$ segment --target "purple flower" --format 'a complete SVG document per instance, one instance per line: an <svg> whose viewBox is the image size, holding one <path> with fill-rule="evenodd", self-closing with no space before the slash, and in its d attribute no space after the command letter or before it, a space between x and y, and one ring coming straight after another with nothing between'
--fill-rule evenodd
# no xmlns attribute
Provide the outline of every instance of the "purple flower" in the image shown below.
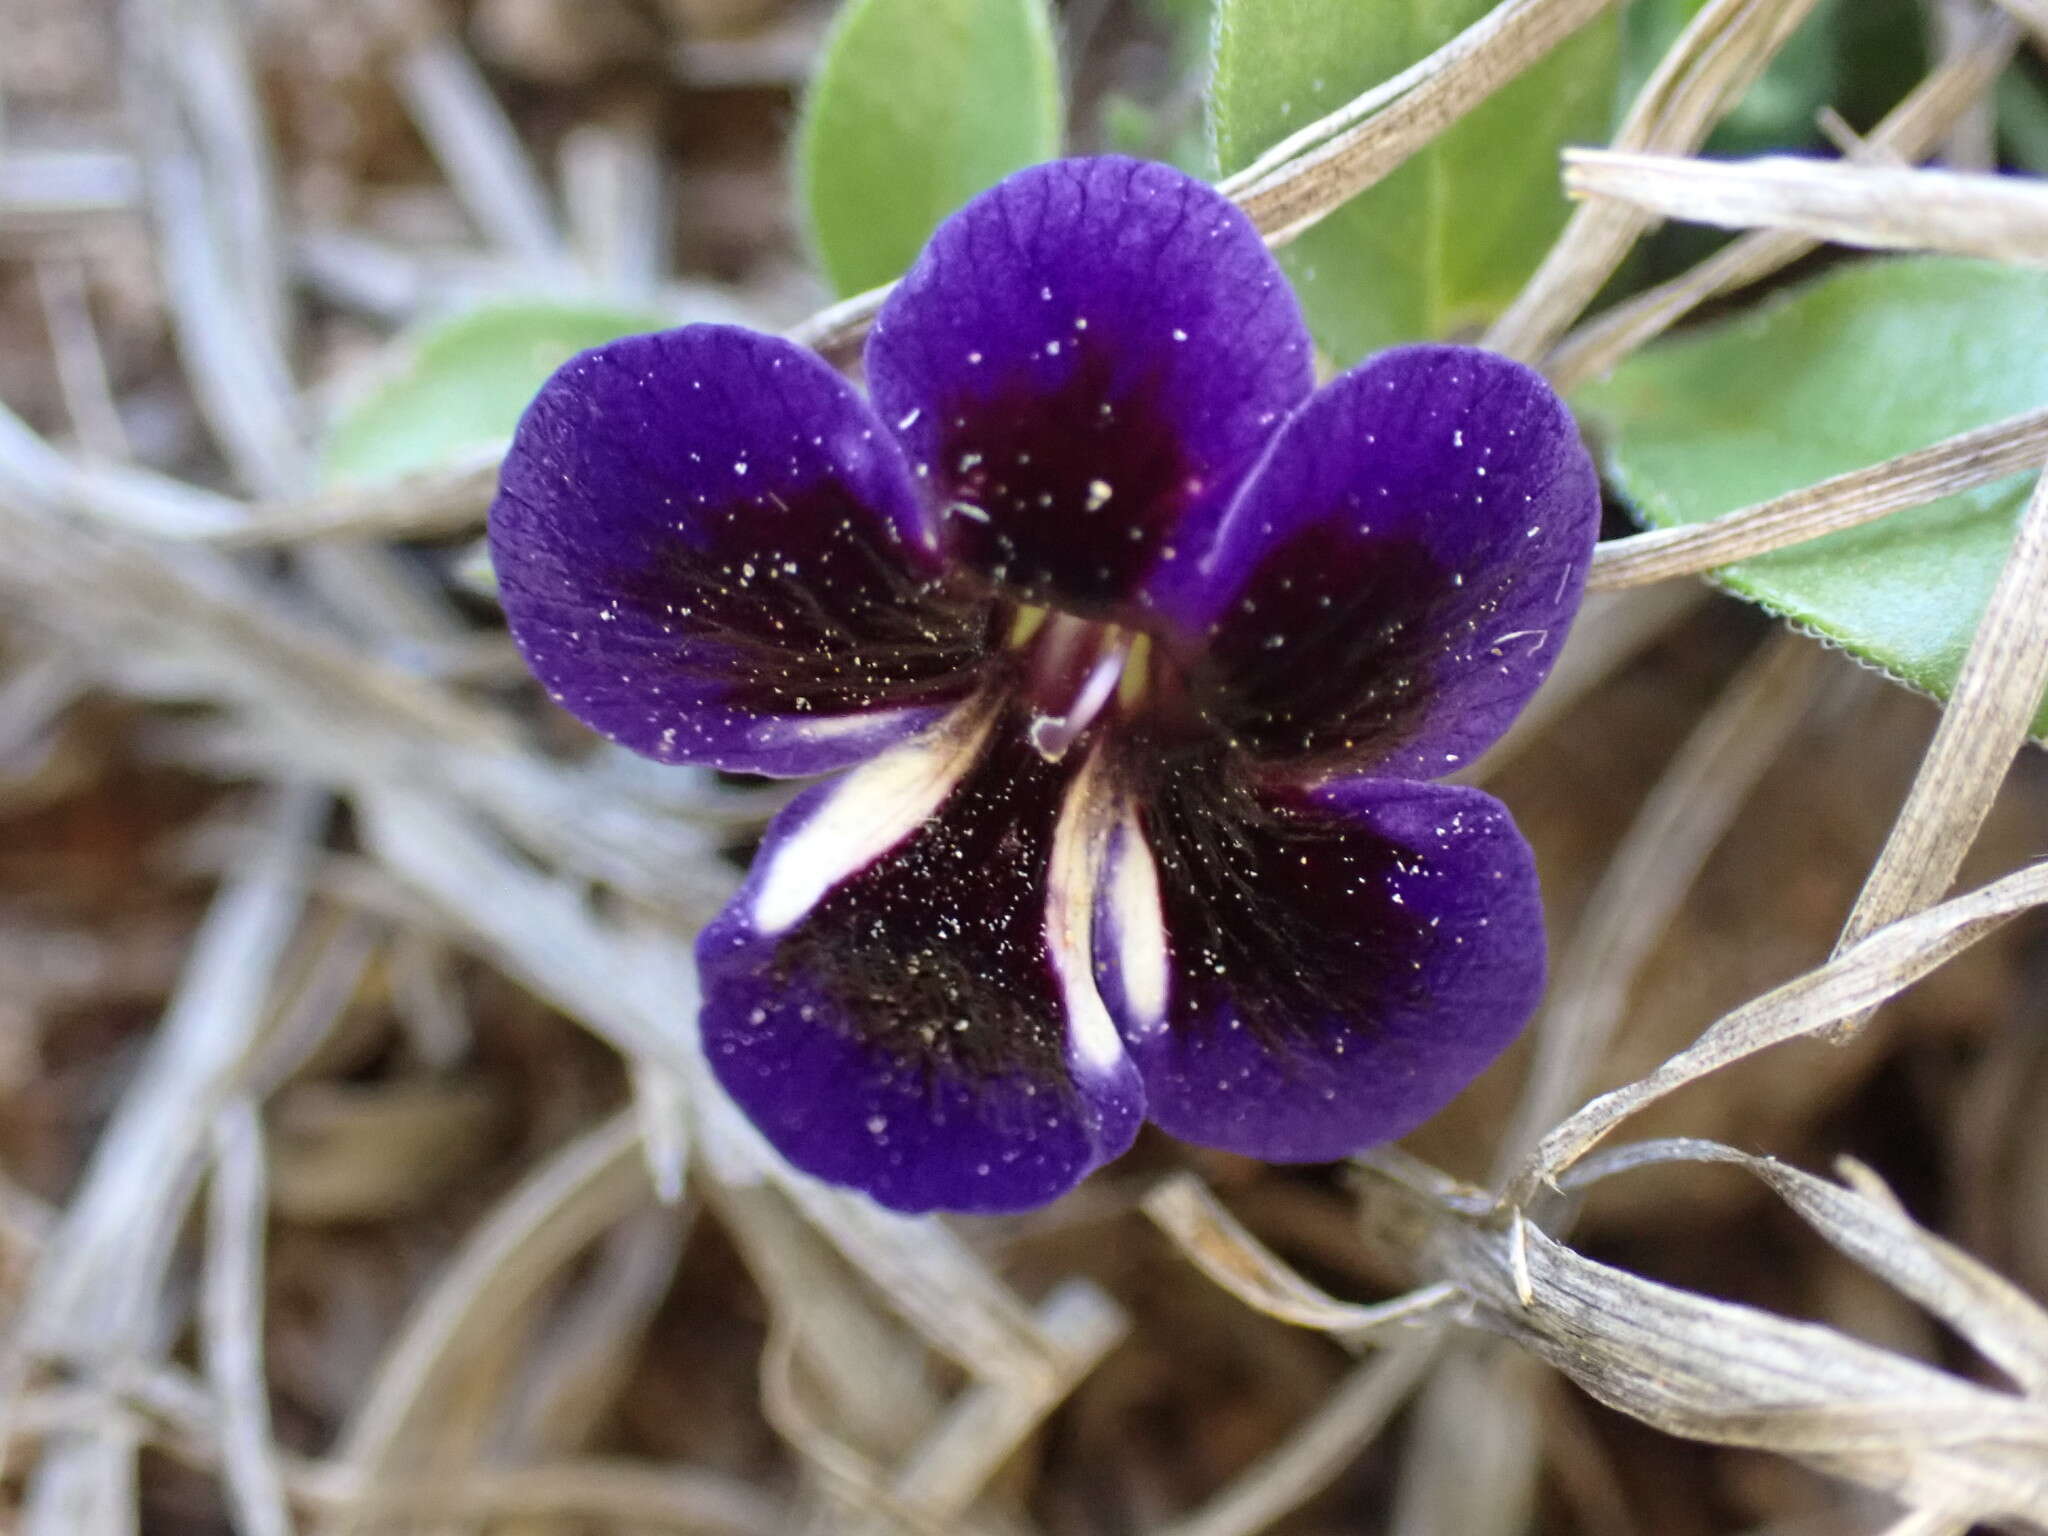
<svg viewBox="0 0 2048 1536"><path fill-rule="evenodd" d="M601 733L655 758L774 775L842 774L805 791L771 825L743 889L700 940L703 1043L724 1086L793 1164L899 1209L1009 1210L1048 1201L1127 1147L1145 1118L1188 1140L1277 1161L1329 1160L1408 1131L1496 1057L1528 1017L1543 984L1542 914L1529 849L1496 799L1436 782L1496 739L1546 675L1579 602L1597 522L1597 481L1566 410L1535 373L1485 351L1404 347L1314 390L1310 343L1283 277L1243 215L1210 188L1163 166L1105 157L1047 164L1015 175L948 220L883 308L865 352L870 403L815 356L770 336L710 325L627 339L577 357L546 385L520 424L491 520L491 545L513 634L553 697Z"/></svg>

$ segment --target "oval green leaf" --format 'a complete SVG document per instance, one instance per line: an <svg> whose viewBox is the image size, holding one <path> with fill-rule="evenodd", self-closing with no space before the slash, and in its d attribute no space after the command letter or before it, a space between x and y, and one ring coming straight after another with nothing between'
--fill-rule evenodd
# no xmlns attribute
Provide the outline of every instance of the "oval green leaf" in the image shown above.
<svg viewBox="0 0 2048 1536"><path fill-rule="evenodd" d="M1452 336L1483 326L1512 299L1569 215L1560 186L1560 150L1568 143L1602 142L1611 115L1618 64L1618 22L1610 10L1383 180L1346 204L1281 252L1319 344L1342 366L1395 343ZM1493 8L1494 0L1220 0L1211 116L1223 171L1239 170L1274 143L1419 60Z"/></svg>
<svg viewBox="0 0 2048 1536"><path fill-rule="evenodd" d="M1598 443L1611 482L1649 527L1699 522L2048 403L2048 355L2040 323L2048 313L2048 272L1947 258L1859 262L1743 317L1652 346L1573 398ZM1914 687L1946 699L2010 544L2033 477L2025 474L1721 570L1715 578L1730 589L1822 635ZM2048 736L2048 700L2034 731Z"/></svg>
<svg viewBox="0 0 2048 1536"><path fill-rule="evenodd" d="M551 373L578 352L625 335L663 329L672 323L660 315L608 305L500 300L411 332L395 342L389 369L334 422L324 446L321 467L325 483L373 482L437 467L507 441L528 402Z"/></svg>
<svg viewBox="0 0 2048 1536"><path fill-rule="evenodd" d="M968 199L1017 169L1053 157L1059 150L1064 112L1052 26L1045 0L847 0L825 44L797 134L798 192L813 243L830 284L844 296L889 282L907 268L938 223Z"/></svg>

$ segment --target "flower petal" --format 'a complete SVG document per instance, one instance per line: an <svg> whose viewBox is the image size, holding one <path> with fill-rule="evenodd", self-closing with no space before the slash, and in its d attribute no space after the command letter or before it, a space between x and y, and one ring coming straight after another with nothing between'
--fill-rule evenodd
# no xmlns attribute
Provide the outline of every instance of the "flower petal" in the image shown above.
<svg viewBox="0 0 2048 1536"><path fill-rule="evenodd" d="M618 341L573 358L544 387L519 424L489 521L492 554L510 627L531 667L563 706L600 732L654 758L771 774L804 775L847 765L925 727L970 691L987 624L981 607L945 592L937 536L896 444L853 389L812 354L780 340L732 327L696 326Z"/></svg>
<svg viewBox="0 0 2048 1536"><path fill-rule="evenodd" d="M1094 988L1087 955L1088 916L1101 845L1089 765L1050 765L1023 742L1021 721L969 705L941 727L799 797L773 824L745 887L699 941L705 1050L722 1084L768 1138L795 1166L900 1210L1014 1211L1047 1202L1128 1146L1143 1118L1143 1087Z"/></svg>
<svg viewBox="0 0 2048 1536"><path fill-rule="evenodd" d="M946 510L946 536L958 558L1029 598L1100 617L1135 601L1146 570L1162 558L1192 555L1182 536L1223 505L1281 420L1312 388L1312 350L1291 290L1246 217L1211 188L1166 166L1109 157L1052 162L1014 174L945 222L883 308L866 350L872 396Z"/></svg>
<svg viewBox="0 0 2048 1536"><path fill-rule="evenodd" d="M1213 762L1177 771L1120 823L1097 905L1097 979L1144 1078L1150 1118L1185 1140L1275 1161L1328 1161L1404 1133L1441 1108L1513 1039L1541 994L1545 956L1541 907L1530 853L1503 805L1475 789L1372 778L1341 779L1313 790L1262 788L1218 775Z"/></svg>
<svg viewBox="0 0 2048 1536"><path fill-rule="evenodd" d="M1548 674L1578 606L1599 522L1598 480L1567 409L1537 373L1479 349L1431 345L1390 350L1325 387L1288 423L1230 511L1195 576L1164 603L1207 653L1192 665L1197 707L1255 757L1349 766L1370 763L1379 774L1433 778L1455 770L1498 737Z"/></svg>

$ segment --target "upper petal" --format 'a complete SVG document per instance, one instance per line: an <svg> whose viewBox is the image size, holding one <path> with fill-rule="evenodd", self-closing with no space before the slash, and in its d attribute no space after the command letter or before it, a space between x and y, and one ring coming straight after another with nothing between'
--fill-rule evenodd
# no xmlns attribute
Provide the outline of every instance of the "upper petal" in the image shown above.
<svg viewBox="0 0 2048 1536"><path fill-rule="evenodd" d="M1192 555L1187 542L1234 489L1281 420L1312 388L1312 351L1291 289L1246 217L1210 187L1166 166L1107 156L1054 162L1014 174L945 222L880 312L865 355L872 396L945 510L947 540L963 561L1030 597L1082 612L1107 613L1133 601L1154 562Z"/></svg>
<svg viewBox="0 0 2048 1536"><path fill-rule="evenodd" d="M779 339L725 326L696 326L613 342L569 361L543 388L519 424L490 517L490 546L508 622L529 664L562 705L601 733L656 758L779 775L815 773L855 761L928 725L969 690L987 624L981 606L946 591L937 536L897 445L850 386L812 354Z"/></svg>
<svg viewBox="0 0 2048 1536"><path fill-rule="evenodd" d="M1224 776L1213 759L1168 775L1126 813L1099 896L1096 951L1099 986L1143 1074L1150 1118L1185 1140L1274 1161L1329 1161L1405 1133L1444 1105L1512 1040L1540 997L1545 957L1541 907L1530 853L1503 806L1475 789L1372 778L1341 780L1313 790L1265 788Z"/></svg>
<svg viewBox="0 0 2048 1536"><path fill-rule="evenodd" d="M1287 425L1228 513L1218 539L1166 604L1201 654L1190 666L1197 705L1226 735L1266 760L1372 765L1376 772L1432 778L1452 771L1497 738L1548 674L1579 603L1599 523L1598 479L1567 409L1538 374L1511 360L1473 348L1429 345L1388 351L1322 389Z"/></svg>
<svg viewBox="0 0 2048 1536"><path fill-rule="evenodd" d="M994 719L977 701L938 728L799 798L773 824L744 888L699 941L705 1050L722 1084L773 1144L796 1166L901 1210L1016 1210L1047 1202L1128 1146L1143 1118L1142 1085L1094 988L1087 955L1089 907L1102 840L1088 785L1090 766L1051 765L1024 744L1021 718Z"/></svg>

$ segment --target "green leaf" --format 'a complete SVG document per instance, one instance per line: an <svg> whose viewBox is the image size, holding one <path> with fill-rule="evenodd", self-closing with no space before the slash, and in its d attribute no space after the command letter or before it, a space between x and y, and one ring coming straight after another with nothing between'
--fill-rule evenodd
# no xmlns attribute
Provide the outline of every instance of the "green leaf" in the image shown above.
<svg viewBox="0 0 2048 1536"><path fill-rule="evenodd" d="M1398 342L1452 335L1483 325L1513 297L1569 215L1559 180L1559 152L1566 143L1604 141L1617 71L1619 25L1610 11L1381 182L1344 206L1281 253L1319 343L1341 365ZM1222 169L1235 172L1275 142L1424 57L1492 8L1492 0L1220 0L1212 118Z"/></svg>
<svg viewBox="0 0 2048 1536"><path fill-rule="evenodd" d="M414 331L395 344L391 369L334 422L322 454L322 479L329 483L377 481L431 468L508 439L524 408L548 376L575 353L625 335L663 329L671 323L660 315L605 306L533 301L498 301Z"/></svg>
<svg viewBox="0 0 2048 1536"><path fill-rule="evenodd" d="M2048 311L2048 272L1941 257L1864 262L1838 271L1742 318L1649 347L1573 400L1592 429L1612 483L1650 527L1698 522L2027 410L2048 406L2048 347L2042 346L2040 320ZM2033 477L2022 475L1721 570L1716 578L1733 590L1825 636L1911 685L1946 698L2006 554ZM2035 731L2048 734L2048 701Z"/></svg>
<svg viewBox="0 0 2048 1536"><path fill-rule="evenodd" d="M891 281L907 268L940 220L1009 173L1059 153L1063 114L1057 58L1047 0L847 0L827 40L797 134L798 190L810 233L828 279L842 296Z"/></svg>

